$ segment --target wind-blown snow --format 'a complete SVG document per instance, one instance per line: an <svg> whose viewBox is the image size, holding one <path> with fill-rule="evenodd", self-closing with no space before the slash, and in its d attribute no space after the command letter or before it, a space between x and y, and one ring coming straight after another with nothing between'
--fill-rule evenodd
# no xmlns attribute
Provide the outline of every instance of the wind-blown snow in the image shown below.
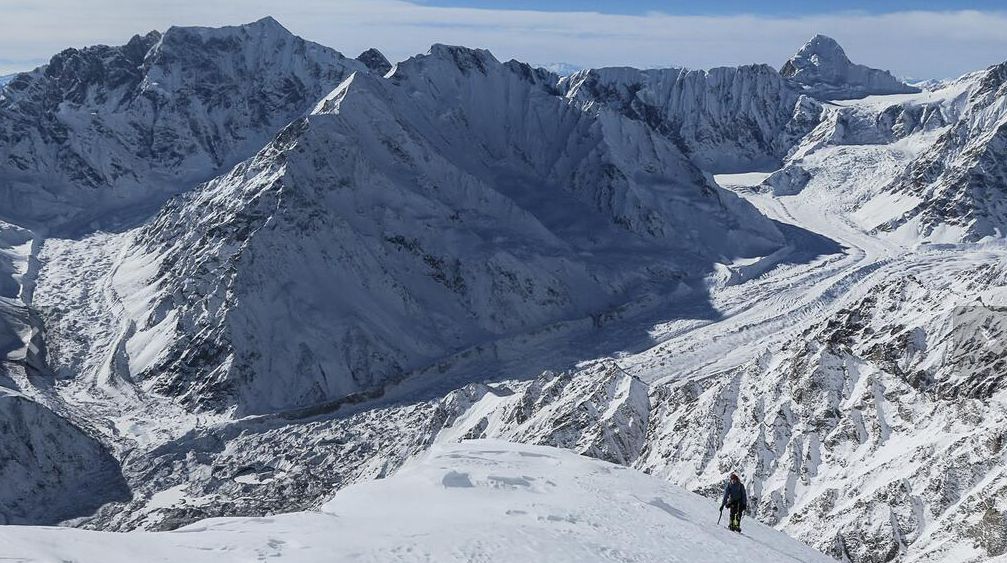
<svg viewBox="0 0 1007 563"><path fill-rule="evenodd" d="M717 525L717 503L624 467L579 456L568 451L489 440L479 440L437 447L390 478L344 488L317 513L302 513L250 519L215 519L199 522L172 532L117 534L54 528L0 527L0 554L26 562L66 561L104 563L144 561L239 562L263 560L307 562L354 561L522 562L532 560L556 562L613 561L675 561L699 563L741 560L759 563L831 561L827 557L757 522L745 521L743 536Z"/></svg>

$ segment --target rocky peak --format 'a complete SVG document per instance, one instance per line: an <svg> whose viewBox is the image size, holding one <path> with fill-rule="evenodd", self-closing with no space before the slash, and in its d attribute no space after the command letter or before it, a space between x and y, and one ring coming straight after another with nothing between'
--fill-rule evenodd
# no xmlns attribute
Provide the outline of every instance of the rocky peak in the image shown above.
<svg viewBox="0 0 1007 563"><path fill-rule="evenodd" d="M383 75L390 71L392 66L388 59L376 48L370 48L358 55L355 59L362 63L375 74Z"/></svg>
<svg viewBox="0 0 1007 563"><path fill-rule="evenodd" d="M813 37L800 49L792 60L788 61L788 65L795 59L807 59L822 65L831 66L852 64L841 45L835 39L818 33ZM785 64L785 70L780 71L786 76L793 76L797 71L796 66L791 65L788 70Z"/></svg>
<svg viewBox="0 0 1007 563"><path fill-rule="evenodd" d="M837 41L824 35L819 34L810 39L797 53L782 66L780 72L784 77L792 79L802 86L807 94L820 99L853 99L873 95L908 93L917 93L919 89L908 85L900 81L887 71L872 68L852 62Z"/></svg>
<svg viewBox="0 0 1007 563"><path fill-rule="evenodd" d="M250 23L239 26L243 28L248 29L273 30L289 34L291 33L281 24L271 16L266 16Z"/></svg>
<svg viewBox="0 0 1007 563"><path fill-rule="evenodd" d="M146 54L160 39L160 33L153 31L145 35L136 35L126 45L114 47L99 45L79 49L73 48L66 49L52 57L47 64L32 72L20 74L12 77L7 93L12 99L36 108L52 110L63 101L82 105L90 100L101 102L110 91L125 87L132 90L142 79L141 67Z"/></svg>
<svg viewBox="0 0 1007 563"><path fill-rule="evenodd" d="M255 153L286 124L302 116L353 72L367 70L364 65L334 50L296 37L270 17L249 24L221 28L181 27L135 36L126 45L66 49L41 68L17 76L4 90L0 102L0 197L3 207L16 210L14 220L46 222L50 229L90 229L96 222L130 224L143 219L168 196L184 191ZM36 143L4 142L40 135Z"/></svg>
<svg viewBox="0 0 1007 563"><path fill-rule="evenodd" d="M240 34L250 35L255 34L262 34L278 36L296 37L276 20L269 15L253 22L233 26L211 27L189 26L172 26L165 32L165 36L178 35L198 35L205 38L221 37Z"/></svg>
<svg viewBox="0 0 1007 563"><path fill-rule="evenodd" d="M434 44L431 48L428 54L432 57L452 61L461 70L466 73L473 70L476 70L485 74L488 66L496 66L500 64L498 60L487 50L483 49L475 49L457 46L452 46L440 44Z"/></svg>

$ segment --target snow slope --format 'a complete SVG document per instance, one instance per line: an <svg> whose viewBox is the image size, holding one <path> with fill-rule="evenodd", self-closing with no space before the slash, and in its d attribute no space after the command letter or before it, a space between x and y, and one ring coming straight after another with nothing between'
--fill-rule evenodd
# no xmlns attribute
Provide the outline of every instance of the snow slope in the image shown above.
<svg viewBox="0 0 1007 563"><path fill-rule="evenodd" d="M110 563L139 561L246 561L268 559L283 561L364 561L515 562L533 560L559 562L610 561L752 562L831 561L827 557L756 522L746 521L742 536L717 525L717 503L624 467L579 456L568 451L489 440L479 440L435 447L392 477L343 489L317 513L299 513L248 519L237 518L204 520L172 532L117 534L56 528L0 527L0 557L27 562L69 561Z"/></svg>

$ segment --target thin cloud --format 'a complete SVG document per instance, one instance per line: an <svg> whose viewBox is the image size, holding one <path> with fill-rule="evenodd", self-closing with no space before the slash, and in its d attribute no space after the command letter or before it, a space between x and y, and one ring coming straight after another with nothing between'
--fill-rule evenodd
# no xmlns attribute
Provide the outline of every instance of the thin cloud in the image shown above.
<svg viewBox="0 0 1007 563"><path fill-rule="evenodd" d="M763 62L778 66L815 32L837 37L855 61L892 70L900 75L924 78L954 76L1007 60L1007 12L954 11L950 12L916 11L885 14L841 13L795 17L781 17L750 15L680 16L658 13L643 15L620 15L591 12L545 12L433 7L400 0L313 0L225 2L221 0L136 1L127 3L120 0L10 2L0 1L0 55L19 61L40 60L66 47L102 43L124 43L132 34L174 25L220 25L241 23L272 15L294 32L352 55L374 45L395 61L425 50L435 42L490 48L500 59L514 58L535 62L564 62L582 66L632 65L637 66L684 66L695 68Z"/></svg>

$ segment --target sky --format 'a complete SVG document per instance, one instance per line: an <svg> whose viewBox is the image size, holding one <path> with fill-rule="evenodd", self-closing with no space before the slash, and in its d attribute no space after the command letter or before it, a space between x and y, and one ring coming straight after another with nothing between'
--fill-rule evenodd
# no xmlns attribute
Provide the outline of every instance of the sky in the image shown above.
<svg viewBox="0 0 1007 563"><path fill-rule="evenodd" d="M520 9L554 11L579 11L586 10L617 14L644 14L652 12L686 15L718 15L748 13L778 16L788 16L814 14L842 11L860 11L874 14L918 10L943 11L964 9L985 10L1004 9L1004 0L975 0L968 2L948 0L757 0L711 0L704 2L676 0L604 0L589 2L570 0L430 0L417 3L433 6L469 7L499 9Z"/></svg>
<svg viewBox="0 0 1007 563"><path fill-rule="evenodd" d="M916 79L949 78L1007 60L1007 0L952 1L866 0L827 1L809 0L709 0L705 2L659 0L577 2L568 0L53 0L0 0L0 74L33 68L66 47L124 43L134 34L176 25L235 25L271 15L294 33L354 56L373 45L394 61L425 52L433 42L488 48L501 60L514 58L535 64L566 63L578 66L705 67L756 63L779 66L811 36L820 32L838 39L853 61L893 71L898 76Z"/></svg>

